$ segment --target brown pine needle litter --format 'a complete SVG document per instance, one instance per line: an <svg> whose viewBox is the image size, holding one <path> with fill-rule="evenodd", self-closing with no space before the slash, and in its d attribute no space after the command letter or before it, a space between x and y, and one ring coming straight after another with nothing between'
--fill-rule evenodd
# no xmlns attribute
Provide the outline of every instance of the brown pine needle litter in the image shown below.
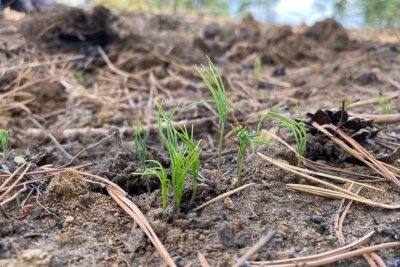
<svg viewBox="0 0 400 267"><path fill-rule="evenodd" d="M397 185L400 186L400 181L393 172L392 172L381 162L376 159L365 149L356 141L352 138L343 132L339 129L332 125L328 125L327 127L335 131L346 141L354 147L352 148L343 141L334 136L330 133L323 127L315 123L311 124L316 128L323 133L337 144L346 151L348 152L356 158L363 162L369 167Z"/></svg>
<svg viewBox="0 0 400 267"><path fill-rule="evenodd" d="M132 217L135 222L143 231L160 254L167 266L173 267L177 266L174 261L165 248L159 239L143 214L133 202L126 197L127 193L117 185L109 180L96 175L76 170L77 169L87 166L87 164L75 166L67 168L85 177L89 177L92 179L85 179L85 181L98 184L105 186L109 194L116 202L128 215ZM0 192L4 192L0 196L0 200L4 199L14 188L20 187L30 182L42 181L53 177L58 173L66 169L65 168L53 169L52 168L44 169L38 171L28 172L31 165L30 163L21 165L16 171L6 177L2 175L5 179L0 186ZM32 173L46 175L30 181L21 182L21 179L27 174L34 174ZM9 183L17 176L18 176L10 186L5 186ZM22 174L18 173L23 169Z"/></svg>
<svg viewBox="0 0 400 267"><path fill-rule="evenodd" d="M364 243L372 236L374 232L373 231L356 241L350 244L333 250L318 254L303 257L280 260L272 261L250 261L250 266L263 266L286 267L311 266L322 266L339 261L341 260L359 256L368 253L374 252L381 249L396 247L400 246L400 242L390 242L354 250L352 251L348 251L353 248Z"/></svg>
<svg viewBox="0 0 400 267"><path fill-rule="evenodd" d="M290 189L307 193L319 196L328 198L341 199L346 199L355 201L366 204L372 206L387 209L400 209L400 205L392 205L380 203L370 200L360 196L354 196L354 193L350 192L351 191L344 192L340 192L313 186L297 184L287 184L286 186Z"/></svg>
<svg viewBox="0 0 400 267"><path fill-rule="evenodd" d="M334 223L334 228L336 235L338 238L339 242L342 246L346 244L345 239L343 232L343 226L345 218L353 202L353 200L348 201L348 202L345 208L343 208L346 201L347 200L343 199L335 216ZM374 252L367 254L363 254L363 256L367 262L370 266L371 267L375 267L377 266L382 267L387 265L383 262L383 261L379 256L379 255ZM362 187L359 187L356 192L358 195L362 188ZM360 244L356 246L359 250L360 249L364 247ZM347 190L351 190L353 186L353 184L351 184Z"/></svg>
<svg viewBox="0 0 400 267"><path fill-rule="evenodd" d="M262 266L324 265L347 257L364 256L370 266L386 266L381 258L372 251L392 244L378 244L391 241L396 237L381 234L374 237L374 243L358 243L350 247L346 241L363 236L372 227L370 215L380 227L393 227L391 218L397 214L386 210L398 207L399 197L393 185L400 177L397 160L381 163L381 158L373 158L328 125L320 126L348 146L344 154L341 148L333 148L347 159L347 152L363 161L366 166L343 164L347 169L330 166L298 156L296 149L277 137L272 137L288 148L264 154L270 158L249 158L249 164L243 173L248 184L232 191L229 183L235 170L233 155L237 149L233 131L224 136L222 185L216 189L212 185L216 144L211 135L218 127L216 106L211 102L200 103L211 96L193 66L206 63L206 53L215 61L227 90L227 101L232 111L227 120L227 128L236 120L251 131L264 111L278 112L283 105L292 111L296 104L306 113L317 107L339 106L339 102L360 99L347 107L352 114L375 119L375 123L391 123L369 147L384 147L386 152L397 148L399 114L375 115L375 111L380 112L377 90L390 102L393 112L399 109L398 94L399 85L390 71L399 61L374 60L396 57L396 50L386 44L376 43L367 51L355 41L349 49L336 53L292 28L293 34L279 40L280 46L298 36L300 47L310 47L299 59L290 57L269 39L274 34L248 22L220 24L202 17L186 20L184 16L155 15L138 13L133 16L116 17L117 39L98 46L97 42L85 43L87 34L69 27L57 29L54 22L44 23L32 40L17 29L15 21L2 30L2 38L7 32L15 33L0 48L0 74L1 78L0 109L2 127L12 133L12 146L0 177L0 217L10 215L8 221L13 225L20 209L32 206L31 212L19 223L30 226L5 237L9 246L17 248L5 253L14 258L22 255L15 238L30 243L40 242L47 238L56 242L60 229L52 226L62 225L62 232L74 237L81 225L94 230L84 233L84 241L64 251L57 245L48 256L77 263L70 255L80 251L86 251L79 260L85 266L90 261L106 261L129 266L148 264L197 266ZM148 159L165 160L157 141L152 138L158 133L156 103L163 100L168 112L179 103L187 109L178 112L173 127L194 126L195 138L201 138L205 145L201 168L208 178L202 183L193 207L186 206L170 224L171 214L161 212L158 181L150 178L150 185L146 189L142 179L130 179L130 169L138 170L131 144L136 131L132 125L140 122L150 137ZM79 173L80 186L85 182L98 185L108 191L109 196L86 190L69 204L48 198L52 192L45 187L52 178L69 178L58 173L65 171ZM119 147L106 143L98 144L98 140L108 135L111 125L118 126L123 144ZM310 242L318 238L317 255L271 262L263 260L299 257L310 248ZM234 246L228 247L219 235L230 222ZM329 224L341 201L340 211L334 221L339 241L329 239L333 231ZM323 142L312 147L328 150L336 144L320 133ZM88 198L95 201L80 211L75 209L74 201ZM392 249L379 254L389 262L397 259L398 249ZM64 43L61 39L77 36L77 43L63 53ZM20 167L12 162L12 157L21 153L28 161ZM70 166L82 160L97 161L97 165L84 170L85 165ZM294 176L306 180L305 185L284 185ZM276 158L299 157L298 165L293 166ZM46 46L54 44L53 39L60 41L57 50L46 52ZM334 199L321 202L300 192ZM67 163L66 157L72 162L57 168L39 165ZM62 222L69 214L76 218L70 225ZM280 177L289 174L282 180L260 180L264 177ZM289 231L280 232L280 221L290 227ZM258 73L251 69L257 59L260 64ZM185 185L185 200L191 190ZM367 215L356 208L370 209ZM32 140L38 147L26 147ZM350 73L351 83L343 83ZM161 164L168 171L168 160ZM237 207L232 210L225 199ZM31 238L37 232L45 236ZM111 25L103 15L100 20ZM99 233L103 240L93 240ZM35 49L36 38L42 40ZM389 136L381 136L393 129ZM276 230L278 238L271 237ZM106 247L101 242L108 239Z"/></svg>

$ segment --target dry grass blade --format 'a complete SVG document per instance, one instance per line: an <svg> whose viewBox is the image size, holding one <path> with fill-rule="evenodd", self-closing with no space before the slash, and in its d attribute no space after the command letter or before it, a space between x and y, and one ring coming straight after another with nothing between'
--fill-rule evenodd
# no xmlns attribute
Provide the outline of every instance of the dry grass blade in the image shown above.
<svg viewBox="0 0 400 267"><path fill-rule="evenodd" d="M355 194L351 192L350 193L352 194L341 192L339 192L327 189L317 187L313 186L297 184L287 184L286 186L290 189L311 194L319 196L328 198L353 200L362 203L372 206L387 209L400 209L400 205L392 205L380 203L367 199L358 195L354 196ZM345 190L348 192L350 191Z"/></svg>
<svg viewBox="0 0 400 267"><path fill-rule="evenodd" d="M113 199L130 215L147 236L158 251L164 260L167 265L171 267L177 266L157 236L149 223L143 214L132 201L126 198L126 192L114 183L106 179L99 176L83 172L78 171L78 173L84 176L88 176L106 185L107 190L110 194Z"/></svg>
<svg viewBox="0 0 400 267"><path fill-rule="evenodd" d="M192 210L197 211L218 201L230 196L247 188L256 185L255 183L249 183L233 190L232 190L220 195L213 199L199 206Z"/></svg>
<svg viewBox="0 0 400 267"><path fill-rule="evenodd" d="M333 255L337 255L346 252L355 247L358 245L365 243L374 233L374 231L371 231L366 235L350 244L325 252L318 254L312 255L296 258L285 259L281 260L267 261L263 261L257 262L255 261L251 262L252 264L257 263L261 265L262 264L270 265L287 263L302 262L319 259L322 258L329 257Z"/></svg>

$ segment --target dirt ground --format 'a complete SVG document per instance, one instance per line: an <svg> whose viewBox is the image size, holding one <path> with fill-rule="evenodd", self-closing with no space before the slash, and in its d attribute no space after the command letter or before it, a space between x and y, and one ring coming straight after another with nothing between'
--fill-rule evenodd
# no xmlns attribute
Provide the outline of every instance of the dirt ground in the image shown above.
<svg viewBox="0 0 400 267"><path fill-rule="evenodd" d="M91 12L66 8L61 10L26 16L17 20L11 15L0 19L0 128L10 130L10 149L8 159L0 165L0 174L12 173L18 167L12 160L15 155L22 155L32 164L30 171L47 166L61 167L94 162L83 171L109 179L123 188L145 216L178 266L200 266L196 252L201 252L212 266L231 266L263 236L272 231L277 231L275 237L252 257L252 261L272 260L316 254L339 247L333 223L341 201L318 197L290 190L285 186L289 183L308 183L302 178L269 163L255 154L247 156L242 182L256 185L196 212L194 208L236 187L236 159L238 140L230 131L235 119L253 131L263 111L286 106L285 113L296 118L299 106L303 117L320 109L336 109L344 102L374 99L379 92L388 95L399 92L400 70L399 43L394 33L378 33L373 30L347 30L331 19L309 26L263 25L249 16L240 22L224 21L204 17L142 13L114 15L105 8L96 8ZM4 212L0 213L0 266L163 266L163 260L142 231L101 186L89 182L76 172L66 170L49 179L29 184L19 196L3 206ZM194 205L188 207L192 186L187 178L181 212L171 215L171 208L162 211L160 183L155 179L147 180L131 173L143 171L133 149L133 126L140 122L149 129L149 159L159 160L167 169L170 163L157 134L157 116L155 103L162 101L166 110L171 111L178 103L181 107L198 103L177 111L173 120L194 126L196 140L202 140L201 174L211 181L215 180L218 143L218 121L212 103L199 103L212 98L193 66L207 63L207 55L221 70L232 112L228 118L222 164L222 182L215 187L200 182ZM400 240L400 216L398 210L387 210L354 202L344 223L345 242L350 243L375 229L369 245ZM310 134L306 158L359 173L377 176L374 172L335 146L331 141L321 140ZM400 141L400 123L389 124L373 124L361 141L377 157L390 154ZM387 181L372 183L386 192L380 193L363 188L360 195L381 203L400 203L400 188ZM296 165L296 156L279 144L272 148L261 146L256 151ZM388 266L400 266L400 247L382 250L377 253ZM380 105L374 103L348 108L351 114L383 114ZM330 266L369 266L363 257L355 257ZM255 83L253 65L257 58L263 63L259 78ZM391 114L399 114L400 102L397 98L390 101ZM293 136L282 128L278 134L295 147ZM369 134L379 128L379 136L391 137L390 145ZM113 126L119 129L120 137L108 137ZM41 175L26 175L23 181L29 181ZM272 124L266 120L262 128L271 130Z"/></svg>

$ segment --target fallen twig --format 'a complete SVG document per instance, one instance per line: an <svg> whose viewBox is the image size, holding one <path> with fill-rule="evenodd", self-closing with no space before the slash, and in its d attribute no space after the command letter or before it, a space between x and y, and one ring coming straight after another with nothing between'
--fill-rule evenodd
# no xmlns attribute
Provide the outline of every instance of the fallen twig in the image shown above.
<svg viewBox="0 0 400 267"><path fill-rule="evenodd" d="M108 135L110 129L104 128L75 128L71 129L65 129L58 133L54 130L53 135L60 141L70 140L75 138L81 135L92 138ZM184 120L173 123L174 127L178 128L181 127L186 126L187 128L191 128L191 126L198 127L213 121L216 117L204 117L206 118L201 118L189 120ZM49 130L43 129L33 128L24 129L24 134L28 135L30 138L37 139L44 139L48 137ZM122 136L133 136L135 128L131 127L121 127L119 129ZM148 128L150 133L157 133L158 129L158 124L151 124Z"/></svg>
<svg viewBox="0 0 400 267"><path fill-rule="evenodd" d="M248 183L250 184L246 184L240 187L222 194L211 200L193 209L195 211L197 211L218 201L243 190L249 187L256 185L255 183Z"/></svg>
<svg viewBox="0 0 400 267"><path fill-rule="evenodd" d="M400 121L400 114L366 114L362 113L364 114L351 114L351 116L372 120L377 124L390 124L399 123Z"/></svg>
<svg viewBox="0 0 400 267"><path fill-rule="evenodd" d="M260 238L260 240L252 247L238 260L234 266L235 267L239 267L243 265L249 258L263 247L270 241L272 240L276 233L276 231L273 231Z"/></svg>

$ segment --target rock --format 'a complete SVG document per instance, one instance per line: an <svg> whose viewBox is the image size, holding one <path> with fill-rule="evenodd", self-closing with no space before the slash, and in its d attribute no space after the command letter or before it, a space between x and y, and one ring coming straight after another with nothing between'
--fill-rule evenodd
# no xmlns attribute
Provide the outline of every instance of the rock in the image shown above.
<svg viewBox="0 0 400 267"><path fill-rule="evenodd" d="M65 223L69 224L73 222L75 218L73 216L69 215L67 216L66 217L64 221L64 223Z"/></svg>
<svg viewBox="0 0 400 267"><path fill-rule="evenodd" d="M324 221L324 217L317 215L311 215L310 218L311 221L318 224L322 223Z"/></svg>
<svg viewBox="0 0 400 267"><path fill-rule="evenodd" d="M232 247L234 246L233 239L234 237L231 226L230 225L228 222L223 222L219 230L218 231L218 235L219 239L224 246L228 247Z"/></svg>
<svg viewBox="0 0 400 267"><path fill-rule="evenodd" d="M251 245L250 240L251 242L250 235L248 232L242 231L235 235L234 239L234 243L240 248L246 247Z"/></svg>
<svg viewBox="0 0 400 267"><path fill-rule="evenodd" d="M230 210L234 210L235 208L235 206L231 198L228 197L224 199L224 203L226 207Z"/></svg>

